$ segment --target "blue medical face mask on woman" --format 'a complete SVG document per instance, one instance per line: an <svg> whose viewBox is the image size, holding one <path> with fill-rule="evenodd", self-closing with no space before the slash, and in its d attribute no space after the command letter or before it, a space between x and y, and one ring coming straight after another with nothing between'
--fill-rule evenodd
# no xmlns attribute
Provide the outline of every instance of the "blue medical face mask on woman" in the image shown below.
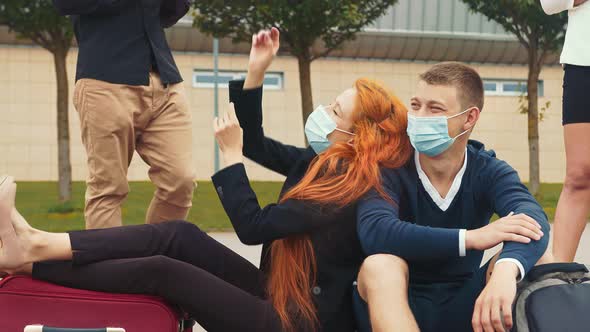
<svg viewBox="0 0 590 332"><path fill-rule="evenodd" d="M426 117L419 117L409 114L408 115L408 122L407 133L410 139L411 143L415 150L428 156L433 157L441 154L447 150L455 141L459 137L468 132L471 128L454 137L450 137L448 131L448 120L461 115L472 109L470 108L458 114L448 117L444 116Z"/></svg>
<svg viewBox="0 0 590 332"><path fill-rule="evenodd" d="M354 136L355 134L338 128L336 123L328 114L324 106L320 105L309 115L305 125L305 133L308 141L313 150L318 154L319 154L329 148L332 143L328 140L327 136L333 132L338 131Z"/></svg>

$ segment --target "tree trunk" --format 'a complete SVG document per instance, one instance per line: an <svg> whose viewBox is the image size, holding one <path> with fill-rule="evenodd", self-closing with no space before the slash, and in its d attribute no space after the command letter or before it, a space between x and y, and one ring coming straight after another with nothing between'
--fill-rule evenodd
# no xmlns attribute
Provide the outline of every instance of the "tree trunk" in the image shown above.
<svg viewBox="0 0 590 332"><path fill-rule="evenodd" d="M298 56L299 74L300 87L302 107L302 115L304 124L308 117L313 111L313 103L311 81L311 70L310 72L311 62L310 57L305 55L301 55L303 56Z"/></svg>
<svg viewBox="0 0 590 332"><path fill-rule="evenodd" d="M70 148L69 129L68 108L69 102L67 69L66 66L67 50L58 50L53 53L55 66L57 87L57 131L58 153L59 201L63 203L71 200L71 177Z"/></svg>
<svg viewBox="0 0 590 332"><path fill-rule="evenodd" d="M529 153L529 185L531 193L536 197L539 195L540 178L539 142L539 133L538 90L538 81L541 69L541 67L538 62L538 51L536 47L532 47L529 50L529 68L527 85L528 103L528 131Z"/></svg>

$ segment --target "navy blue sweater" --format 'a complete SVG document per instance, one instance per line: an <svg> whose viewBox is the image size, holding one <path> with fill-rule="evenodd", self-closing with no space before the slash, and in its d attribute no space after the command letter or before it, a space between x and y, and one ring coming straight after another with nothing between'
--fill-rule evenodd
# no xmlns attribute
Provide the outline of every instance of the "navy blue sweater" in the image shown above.
<svg viewBox="0 0 590 332"><path fill-rule="evenodd" d="M397 204L393 205L372 192L358 204L358 234L365 254L389 253L405 258L409 262L411 279L416 282L448 282L464 280L471 277L479 267L484 251L468 250L465 257L459 256L459 229L478 229L488 224L493 214L505 216L512 212L516 214L523 213L539 222L545 235L538 241L532 241L528 244L505 242L499 258L512 258L518 260L527 272L531 269L546 250L549 239L549 225L545 214L541 207L521 182L516 171L505 162L496 158L494 151L486 151L481 143L469 140L467 151L467 167L459 190L448 209L444 212L433 202L419 179L413 158L406 167L399 169L382 169L383 185L385 190Z"/></svg>

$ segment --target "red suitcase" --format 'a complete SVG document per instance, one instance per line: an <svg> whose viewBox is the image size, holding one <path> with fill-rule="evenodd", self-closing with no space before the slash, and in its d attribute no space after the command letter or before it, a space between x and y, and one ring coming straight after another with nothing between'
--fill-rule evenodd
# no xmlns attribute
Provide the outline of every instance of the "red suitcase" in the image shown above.
<svg viewBox="0 0 590 332"><path fill-rule="evenodd" d="M28 325L27 331L60 332L72 331L81 332L97 332L101 331L126 332L190 332L194 323L188 320L184 320L184 315L156 297L137 295L114 294L72 289L36 280L23 276L13 276L5 279L0 279L0 332L24 332Z"/></svg>

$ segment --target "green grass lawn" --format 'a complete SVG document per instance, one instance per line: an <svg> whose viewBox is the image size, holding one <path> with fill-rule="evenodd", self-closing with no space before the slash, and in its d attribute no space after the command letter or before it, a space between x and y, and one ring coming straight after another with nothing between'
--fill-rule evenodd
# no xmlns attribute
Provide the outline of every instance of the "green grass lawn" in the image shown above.
<svg viewBox="0 0 590 332"><path fill-rule="evenodd" d="M65 214L48 212L57 205L57 184L53 182L19 182L16 205L23 215L34 227L49 231L59 232L80 229L84 229L84 217L83 213L85 184L81 182L73 182L73 206L76 211ZM231 230L231 225L220 203L217 195L211 182L199 182L193 200L193 206L189 215L188 220L200 226L204 231L216 231ZM152 197L155 187L149 182L131 182L129 196L123 206L123 220L126 225L144 223L145 214ZM276 202L282 183L276 182L253 182L252 186L257 194L261 205Z"/></svg>
<svg viewBox="0 0 590 332"><path fill-rule="evenodd" d="M28 221L35 227L49 231L59 232L84 228L83 213L85 186L83 182L74 182L73 187L73 206L76 211L65 214L48 212L57 205L57 185L53 182L18 182L17 207ZM199 182L193 201L193 205L188 220L200 226L204 231L218 231L231 230L231 225L221 205L211 182ZM131 191L127 200L123 206L123 219L125 224L140 224L144 222L145 213L151 199L155 187L150 182L130 182ZM556 206L562 186L561 184L541 184L541 203L550 219L553 220ZM276 182L253 182L252 184L261 205L276 202L282 183Z"/></svg>

